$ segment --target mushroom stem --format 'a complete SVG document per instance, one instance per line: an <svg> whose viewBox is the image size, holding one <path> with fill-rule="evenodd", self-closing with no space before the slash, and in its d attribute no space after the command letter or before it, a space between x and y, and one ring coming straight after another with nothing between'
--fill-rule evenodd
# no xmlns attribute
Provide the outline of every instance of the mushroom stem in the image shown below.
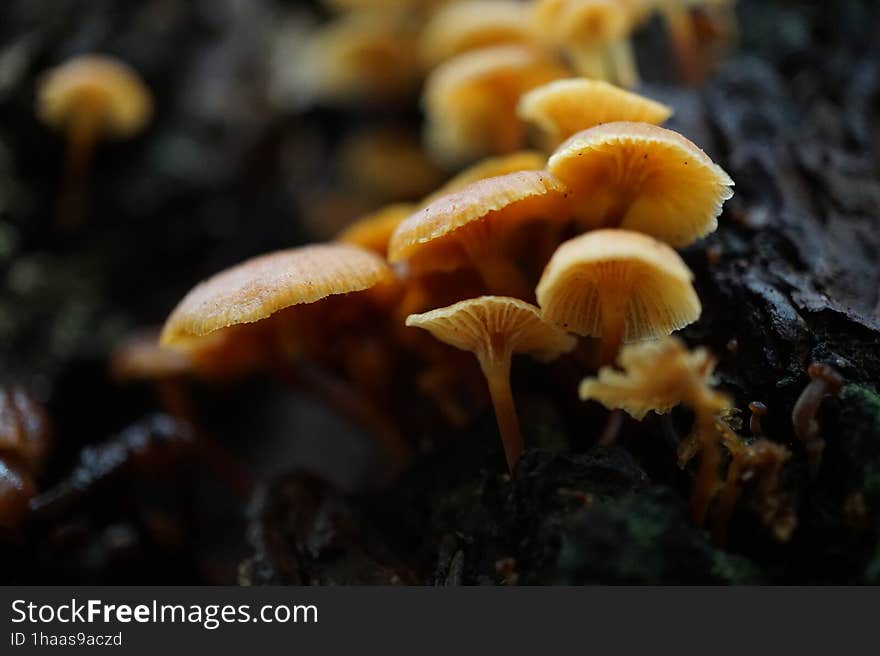
<svg viewBox="0 0 880 656"><path fill-rule="evenodd" d="M603 59L601 51L595 48L580 47L570 49L570 55L575 69L579 75L592 79L601 80L608 80L608 73L606 65Z"/></svg>
<svg viewBox="0 0 880 656"><path fill-rule="evenodd" d="M625 333L626 316L630 293L631 283L626 278L614 284L602 285L599 290L601 307L601 339L600 364L604 366L613 364L619 352L624 339Z"/></svg>
<svg viewBox="0 0 880 656"><path fill-rule="evenodd" d="M58 224L64 226L74 226L79 222L81 213L83 189L91 164L91 157L94 145L97 140L103 119L103 114L92 107L85 107L74 113L71 117L67 132L68 141L62 194L59 200L57 219Z"/></svg>
<svg viewBox="0 0 880 656"><path fill-rule="evenodd" d="M490 226L481 224L472 228L461 231L460 243L490 293L501 296L508 296L527 300L533 296L533 292L522 273L513 262L500 253L497 244L497 235L494 235Z"/></svg>
<svg viewBox="0 0 880 656"><path fill-rule="evenodd" d="M695 427L700 443L700 461L691 501L691 519L698 525L703 525L711 502L716 492L718 480L718 469L721 456L713 426L714 418L710 417L697 420L699 424Z"/></svg>
<svg viewBox="0 0 880 656"><path fill-rule="evenodd" d="M816 419L816 415L824 397L829 394L836 394L840 389L843 382L839 374L830 367L819 363L812 363L807 371L811 381L802 392L792 411L792 420L794 431L804 446L807 456L811 474L815 476L821 463L822 455L826 444L819 434L820 427Z"/></svg>
<svg viewBox="0 0 880 656"><path fill-rule="evenodd" d="M606 53L610 61L610 66L614 73L614 77L618 85L625 88L633 88L639 85L640 79L636 63L635 56L631 41L627 38L609 44Z"/></svg>
<svg viewBox="0 0 880 656"><path fill-rule="evenodd" d="M509 350L493 348L487 353L477 357L487 382L494 409L499 430L504 448L509 471L513 473L514 468L523 450L523 439L520 429L510 383L511 354Z"/></svg>
<svg viewBox="0 0 880 656"><path fill-rule="evenodd" d="M672 42L675 56L683 79L687 84L696 85L700 82L701 75L699 58L697 54L696 36L693 29L689 11L680 0L665 0L661 5L660 10L664 17Z"/></svg>

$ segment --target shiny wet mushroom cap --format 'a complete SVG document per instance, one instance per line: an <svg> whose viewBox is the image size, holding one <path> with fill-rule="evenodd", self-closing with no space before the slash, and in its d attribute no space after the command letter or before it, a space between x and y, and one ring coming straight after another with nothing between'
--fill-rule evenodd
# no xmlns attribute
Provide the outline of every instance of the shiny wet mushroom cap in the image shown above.
<svg viewBox="0 0 880 656"><path fill-rule="evenodd" d="M537 308L518 299L494 296L485 296L460 302L451 306L407 317L406 325L426 329L438 339L457 348L474 353L487 380L504 446L509 467L511 471L519 458L523 445L510 386L510 364L513 353L527 353L547 362L574 348L575 340L563 331L543 320Z"/></svg>
<svg viewBox="0 0 880 656"><path fill-rule="evenodd" d="M731 177L692 142L676 132L645 123L615 122L598 126L575 134L560 146L548 161L548 169L571 189L576 218L587 228L615 227L645 233L676 247L685 246L715 230L723 203L733 195Z"/></svg>
<svg viewBox="0 0 880 656"><path fill-rule="evenodd" d="M542 131L547 145L554 148L573 134L607 122L628 121L661 124L672 115L672 109L663 104L600 80L592 80L584 78L572 78L554 81L531 90L521 97L518 107L518 114L524 120L535 125Z"/></svg>
<svg viewBox="0 0 880 656"><path fill-rule="evenodd" d="M328 297L376 289L382 290L394 284L394 274L382 258L374 253L350 244L335 243L312 245L280 251L254 258L224 271L199 284L182 300L169 317L162 331L160 343L164 345L177 345L231 326L257 322L289 307L314 303Z"/></svg>
<svg viewBox="0 0 880 656"><path fill-rule="evenodd" d="M546 156L538 151L524 150L504 155L488 157L466 168L448 180L438 189L425 199L425 204L432 202L438 198L460 190L477 181L523 171L535 171L544 169L546 162Z"/></svg>
<svg viewBox="0 0 880 656"><path fill-rule="evenodd" d="M621 230L599 230L579 236L561 245L547 266L536 290L538 301L546 318L567 330L585 336L601 337L603 346L603 363L607 364L614 360L621 343L664 336L693 322L701 315L701 305L691 282L693 276L678 254L665 244L643 234Z"/></svg>

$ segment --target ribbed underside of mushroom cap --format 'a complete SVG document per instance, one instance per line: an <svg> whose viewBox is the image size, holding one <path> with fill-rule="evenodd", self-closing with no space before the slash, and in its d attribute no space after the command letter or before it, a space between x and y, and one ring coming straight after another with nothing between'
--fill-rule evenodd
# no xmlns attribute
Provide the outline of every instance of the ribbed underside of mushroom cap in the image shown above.
<svg viewBox="0 0 880 656"><path fill-rule="evenodd" d="M701 315L701 305L691 283L692 275L677 253L663 243L641 234L618 230L603 230L585 234L561 245L549 262L535 292L545 318L570 331L585 336L602 337L602 290L629 289L629 298L623 340L630 341L664 336L693 322Z"/></svg>
<svg viewBox="0 0 880 656"><path fill-rule="evenodd" d="M495 153L510 152L520 147L524 137L525 126L516 115L516 104L523 92L555 79L565 77L568 73L552 56L534 48L521 45L508 45L480 49L457 56L438 66L426 79L423 104L427 116L426 137L433 153L444 162L455 163Z"/></svg>
<svg viewBox="0 0 880 656"><path fill-rule="evenodd" d="M503 44L528 42L531 37L528 18L528 5L518 0L465 0L448 4L441 8L431 17L422 34L420 52L422 60L425 64L432 66L459 54L480 48Z"/></svg>
<svg viewBox="0 0 880 656"><path fill-rule="evenodd" d="M575 133L604 123L625 121L661 124L673 114L670 107L637 94L625 90L603 81L583 78L574 78L555 81L532 90L522 96L518 106L518 114L523 120L533 123L545 132L554 147Z"/></svg>
<svg viewBox="0 0 880 656"><path fill-rule="evenodd" d="M463 350L479 353L491 350L492 345L501 342L512 352L528 353L545 360L551 360L572 349L576 341L563 331L542 319L538 308L519 299L495 296L484 296L459 302L453 305L421 314L411 315L406 319L406 325L426 329L439 340Z"/></svg>
<svg viewBox="0 0 880 656"><path fill-rule="evenodd" d="M338 241L353 244L383 255L386 253L391 236L402 221L411 215L416 206L406 203L399 203L386 206L357 220L341 232L337 237Z"/></svg>
<svg viewBox="0 0 880 656"><path fill-rule="evenodd" d="M597 378L587 378L580 385L580 396L582 400L594 399L609 409L622 409L639 421L652 411L662 415L693 396L695 389L709 385L714 365L713 359L707 351L701 348L690 352L678 338L670 337L665 339L626 346L621 352L619 362L624 371L619 371L611 367L605 367L600 370Z"/></svg>
<svg viewBox="0 0 880 656"><path fill-rule="evenodd" d="M222 272L196 286L180 303L167 320L161 336L162 345L173 345L234 325L257 322L291 306L313 303L329 296L353 293L394 283L394 274L382 258L371 252L353 245L337 243L312 245L273 253L254 258Z"/></svg>
<svg viewBox="0 0 880 656"><path fill-rule="evenodd" d="M588 227L619 227L649 234L674 246L684 246L715 230L724 202L733 195L731 177L694 144L676 132L644 123L616 122L602 125L575 134L558 148L548 161L548 169L571 189L577 217Z"/></svg>
<svg viewBox="0 0 880 656"><path fill-rule="evenodd" d="M538 151L524 150L505 155L489 157L478 162L463 170L450 179L436 191L425 199L425 204L432 202L438 198L460 190L477 181L521 171L535 171L544 169L547 157Z"/></svg>
<svg viewBox="0 0 880 656"><path fill-rule="evenodd" d="M124 63L113 58L99 55L82 55L49 71L41 82L38 98L38 112L43 122L56 127L63 127L74 111L87 105L93 109L102 112L103 126L109 136L124 137L140 131L151 117L153 105L151 95L135 70Z"/></svg>
<svg viewBox="0 0 880 656"><path fill-rule="evenodd" d="M443 269L444 259L455 257L446 238L454 233L478 222L489 223L501 233L511 230L525 220L534 219L565 220L568 215L566 200L567 189L553 176L543 171L522 171L516 173L480 180L456 192L439 198L401 223L392 237L389 246L389 261L396 262L408 259L420 270Z"/></svg>

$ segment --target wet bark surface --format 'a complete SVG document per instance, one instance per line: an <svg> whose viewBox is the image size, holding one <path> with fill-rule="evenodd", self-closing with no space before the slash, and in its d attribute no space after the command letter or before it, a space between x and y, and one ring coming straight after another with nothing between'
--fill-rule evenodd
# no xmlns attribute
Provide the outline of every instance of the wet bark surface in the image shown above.
<svg viewBox="0 0 880 656"><path fill-rule="evenodd" d="M512 379L528 447L512 478L507 475L493 417L486 415L471 430L438 434L427 425L414 437L420 455L391 487L370 486L374 449L360 432L306 400L259 379L233 387L195 387L200 429L155 414L162 406L150 385L120 386L106 374L106 356L131 327L156 324L197 279L256 253L302 242L311 237L297 217L303 191L333 175L329 156L339 135L365 117L323 109L300 115L264 97L271 80L267 50L280 3L190 3L12 2L0 10L0 368L4 384L23 385L45 401L55 425L55 451L41 477L32 521L24 532L2 536L3 580L27 582L160 582L508 584L532 583L880 583L880 52L873 41L880 28L877 9L869 2L814 3L741 0L742 46L698 92L672 84L660 27L652 23L637 40L649 94L676 107L670 126L700 144L737 182L716 233L684 252L705 311L700 321L682 332L688 344L708 346L718 357L718 383L743 411L753 400L765 403L764 434L793 452L783 471L783 488L798 517L790 540L780 542L760 519L760 495L745 495L737 505L723 545L688 519L688 501L695 470L676 466L676 449L692 421L685 411L624 423L614 446L596 447L608 413L574 398L579 373L516 361ZM143 72L159 101L153 130L132 142L101 145L90 185L90 209L77 232L60 233L52 228L53 196L60 184L63 142L36 121L31 107L40 71L84 48L117 52ZM839 395L822 401L817 417L826 446L818 475L813 478L790 417L814 361L832 366L846 381ZM411 114L378 113L370 121L413 121ZM212 435L226 455L213 454L201 432ZM225 457L249 472L245 483Z"/></svg>

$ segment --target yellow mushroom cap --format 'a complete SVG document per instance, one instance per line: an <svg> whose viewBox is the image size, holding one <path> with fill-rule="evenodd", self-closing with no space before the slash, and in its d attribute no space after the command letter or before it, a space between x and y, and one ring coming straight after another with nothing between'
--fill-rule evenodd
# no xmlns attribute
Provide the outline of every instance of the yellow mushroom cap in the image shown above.
<svg viewBox="0 0 880 656"><path fill-rule="evenodd" d="M507 43L527 43L530 39L528 4L515 0L461 0L441 7L429 20L421 36L420 52L423 63L430 68L458 54L480 48Z"/></svg>
<svg viewBox="0 0 880 656"><path fill-rule="evenodd" d="M546 164L546 156L538 151L524 150L505 155L486 158L461 171L441 186L438 190L426 197L425 205L440 197L460 190L479 180L500 176L521 171L543 170Z"/></svg>
<svg viewBox="0 0 880 656"><path fill-rule="evenodd" d="M551 258L536 289L537 299L546 318L569 331L585 336L602 337L600 288L617 284L622 278L628 281L629 296L623 338L628 341L664 336L697 320L701 312L700 302L691 283L693 275L676 252L661 242L640 233L609 229L587 233L562 244Z"/></svg>
<svg viewBox="0 0 880 656"><path fill-rule="evenodd" d="M734 181L698 147L676 132L645 123L613 122L594 127L575 134L560 146L548 161L548 169L571 189L575 215L586 227L619 227L648 234L675 246L685 246L715 230L724 201L732 197Z"/></svg>
<svg viewBox="0 0 880 656"><path fill-rule="evenodd" d="M415 208L414 204L402 204L389 205L362 217L343 230L337 237L338 241L357 245L385 256L391 236L402 221L412 214Z"/></svg>
<svg viewBox="0 0 880 656"><path fill-rule="evenodd" d="M353 12L337 17L314 32L305 45L297 78L303 94L311 98L336 102L349 102L366 101L380 104L398 100L415 91L421 74L417 59L413 54L417 46L417 28L412 22L394 13L382 12Z"/></svg>
<svg viewBox="0 0 880 656"><path fill-rule="evenodd" d="M555 147L573 134L604 123L623 121L629 121L659 124L667 120L673 113L670 107L603 81L583 78L572 78L554 81L531 90L521 97L517 110L520 118L539 127L545 133L549 146Z"/></svg>
<svg viewBox="0 0 880 656"><path fill-rule="evenodd" d="M350 244L333 243L312 245L275 252L254 258L217 274L193 288L183 299L168 318L162 332L160 341L162 345L185 345L187 341L232 326L260 321L283 309L300 304L310 304L330 296L353 293L394 284L394 274L382 258L374 253Z"/></svg>
<svg viewBox="0 0 880 656"><path fill-rule="evenodd" d="M37 103L38 114L45 123L56 128L63 129L76 111L91 111L100 112L102 119L101 127L107 136L123 138L133 135L142 129L152 116L153 106L151 94L137 72L125 63L111 57L100 55L82 55L70 60L47 72L40 82Z"/></svg>
<svg viewBox="0 0 880 656"><path fill-rule="evenodd" d="M433 70L426 81L422 101L427 118L426 137L433 154L445 163L457 163L493 153L511 152L521 147L525 137L525 125L516 115L516 105L522 93L552 80L567 76L568 72L551 56L535 48L523 45L506 45L480 49L459 55L445 62Z"/></svg>
<svg viewBox="0 0 880 656"><path fill-rule="evenodd" d="M389 246L389 262L408 260L415 271L449 270L458 266L464 260L457 244L452 240L446 238L467 227L479 224L506 231L529 219L565 220L568 216L565 187L553 176L543 171L522 171L506 175L480 180L458 191L437 199L402 222L392 236Z"/></svg>
<svg viewBox="0 0 880 656"><path fill-rule="evenodd" d="M661 340L645 342L626 346L621 351L618 361L624 371L619 371L611 367L603 367L596 378L586 378L580 385L579 392L582 400L594 399L609 409L622 409L639 421L652 411L663 415L682 402L692 402L695 389L710 387L715 362L707 350L700 347L690 352L679 338L668 337ZM711 397L726 400L722 394Z"/></svg>
<svg viewBox="0 0 880 656"><path fill-rule="evenodd" d="M462 301L450 306L407 317L405 325L422 328L429 331L437 339L462 350L473 352L480 356L500 347L511 353L527 353L547 362L572 349L576 342L570 335L542 319L538 308L518 299L496 296L483 296Z"/></svg>
<svg viewBox="0 0 880 656"><path fill-rule="evenodd" d="M532 14L534 29L541 40L549 45L561 45L592 48L599 47L624 37L632 27L631 12L617 0L538 0L534 5Z"/></svg>

